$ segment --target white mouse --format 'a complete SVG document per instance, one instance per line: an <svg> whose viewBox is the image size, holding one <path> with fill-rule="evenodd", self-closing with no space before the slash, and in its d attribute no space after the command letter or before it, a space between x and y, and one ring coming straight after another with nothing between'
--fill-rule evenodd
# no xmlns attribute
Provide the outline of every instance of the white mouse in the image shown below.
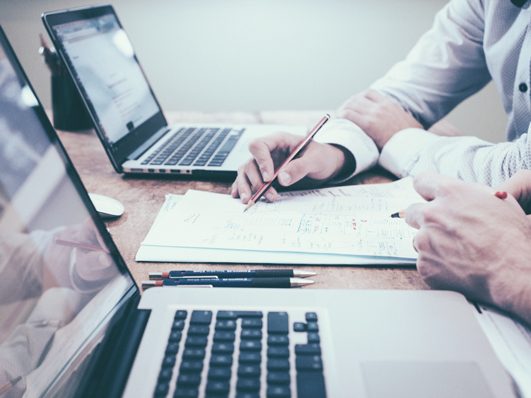
<svg viewBox="0 0 531 398"><path fill-rule="evenodd" d="M110 197L98 194L88 193L91 200L99 215L104 219L111 219L119 217L124 213L124 207L121 202L117 200Z"/></svg>

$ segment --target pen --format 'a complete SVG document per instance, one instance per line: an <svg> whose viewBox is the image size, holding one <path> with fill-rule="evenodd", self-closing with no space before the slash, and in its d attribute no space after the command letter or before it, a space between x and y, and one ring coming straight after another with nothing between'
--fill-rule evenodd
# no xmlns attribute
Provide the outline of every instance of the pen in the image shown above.
<svg viewBox="0 0 531 398"><path fill-rule="evenodd" d="M169 286L191 286L195 285L199 286L204 285L215 287L241 287L274 288L283 288L300 287L314 283L314 281L300 278L289 278L285 277L283 278L230 278L218 279L196 278L174 279L169 279L145 281L142 282L142 288L145 289L152 287Z"/></svg>
<svg viewBox="0 0 531 398"><path fill-rule="evenodd" d="M256 270L239 271L231 270L222 270L218 271L214 270L202 270L198 271L188 270L177 270L158 272L149 272L149 280L157 280L161 279L172 278L208 277L211 279L220 278L247 278L251 277L256 278L263 278L267 277L272 278L289 277L295 277L304 278L316 275L316 273L308 271L288 269L260 269Z"/></svg>
<svg viewBox="0 0 531 398"><path fill-rule="evenodd" d="M56 238L54 240L56 244L62 245L65 246L77 248L89 251L106 251L101 247L99 246L86 243L68 240L64 239Z"/></svg>
<svg viewBox="0 0 531 398"><path fill-rule="evenodd" d="M496 197L503 200L507 198L508 197L508 193L505 191L496 191L494 194ZM405 218L405 210L401 210L403 211L396 212L390 215L392 216L389 217L394 218Z"/></svg>
<svg viewBox="0 0 531 398"><path fill-rule="evenodd" d="M244 212L254 205L271 186L285 166L290 162L296 157L302 153L305 148L311 141L320 129L327 123L330 118L330 114L325 114L309 132L305 138L301 141L284 161L278 168L275 172L272 178L269 182L264 182L261 186L250 199L244 211Z"/></svg>

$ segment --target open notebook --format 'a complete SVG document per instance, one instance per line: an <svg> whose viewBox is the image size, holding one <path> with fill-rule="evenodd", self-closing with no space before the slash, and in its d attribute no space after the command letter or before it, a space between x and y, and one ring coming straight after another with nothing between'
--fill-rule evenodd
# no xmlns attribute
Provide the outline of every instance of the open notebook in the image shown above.
<svg viewBox="0 0 531 398"><path fill-rule="evenodd" d="M415 231L402 220L389 218L391 214L423 199L413 190L411 179L404 179L393 183L339 187L282 193L280 200L274 203L259 202L244 214L245 206L228 195L190 190L184 196L168 195L151 229L141 245L136 257L137 261L242 263L337 264L353 265L360 264L414 264L417 256L411 244Z"/></svg>

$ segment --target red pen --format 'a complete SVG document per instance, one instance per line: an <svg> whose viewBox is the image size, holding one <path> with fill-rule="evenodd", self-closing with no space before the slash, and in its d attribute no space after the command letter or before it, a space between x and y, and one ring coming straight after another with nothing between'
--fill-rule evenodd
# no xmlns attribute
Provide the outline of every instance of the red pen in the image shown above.
<svg viewBox="0 0 531 398"><path fill-rule="evenodd" d="M244 210L244 212L254 205L271 186L280 173L284 167L296 157L301 154L304 149L311 141L315 136L320 129L327 123L330 118L330 114L325 114L318 122L309 132L305 138L301 141L279 167L274 174L272 178L269 182L265 182L255 193L250 199L247 206Z"/></svg>

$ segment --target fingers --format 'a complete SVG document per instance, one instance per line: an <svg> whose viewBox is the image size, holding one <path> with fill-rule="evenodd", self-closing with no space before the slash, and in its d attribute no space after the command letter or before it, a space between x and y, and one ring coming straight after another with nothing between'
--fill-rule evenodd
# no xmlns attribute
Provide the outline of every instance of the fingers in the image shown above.
<svg viewBox="0 0 531 398"><path fill-rule="evenodd" d="M464 182L442 175L434 173L424 173L417 176L414 180L414 189L425 199L430 201L440 196L444 196L454 191L460 184L464 184Z"/></svg>
<svg viewBox="0 0 531 398"><path fill-rule="evenodd" d="M279 173L278 178L279 183L284 186L289 186L294 184L302 179L308 175L309 173L313 171L312 163L309 157L301 157L293 160L285 166L283 170Z"/></svg>
<svg viewBox="0 0 531 398"><path fill-rule="evenodd" d="M272 155L273 151L286 148L291 149L297 145L302 138L293 134L279 133L254 140L249 146L249 150L253 157L260 171L262 180L268 182L273 178L275 170L274 161Z"/></svg>
<svg viewBox="0 0 531 398"><path fill-rule="evenodd" d="M405 211L405 220L407 224L416 229L420 229L424 222L424 217L426 206L429 204L423 203L418 203L409 206Z"/></svg>
<svg viewBox="0 0 531 398"><path fill-rule="evenodd" d="M530 210L531 206L531 170L521 170L508 180L497 188L499 190L505 191L512 195L519 203L525 210Z"/></svg>
<svg viewBox="0 0 531 398"><path fill-rule="evenodd" d="M389 97L386 96L375 90L369 89L371 90L367 90L364 94L364 97L372 101L377 102L385 101L389 100Z"/></svg>
<svg viewBox="0 0 531 398"><path fill-rule="evenodd" d="M231 188L231 195L235 198L240 197L243 204L247 204L253 193L257 191L261 187L264 182L263 180L257 164L254 160L251 160L239 168L237 177ZM275 201L279 196L276 190L271 187L265 194L265 198L270 201Z"/></svg>

